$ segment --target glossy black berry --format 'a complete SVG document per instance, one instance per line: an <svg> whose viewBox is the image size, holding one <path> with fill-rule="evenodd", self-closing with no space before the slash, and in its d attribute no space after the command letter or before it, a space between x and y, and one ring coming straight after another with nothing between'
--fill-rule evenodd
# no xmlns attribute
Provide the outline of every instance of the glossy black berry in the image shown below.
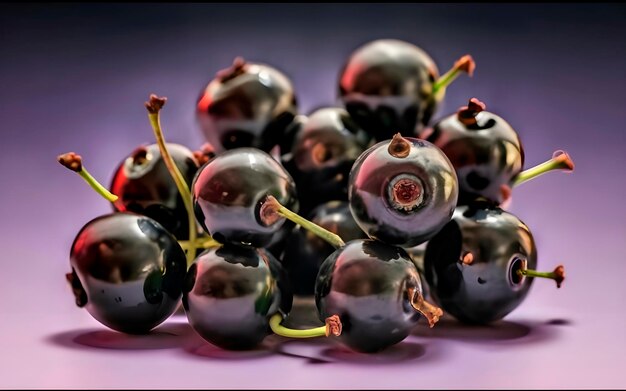
<svg viewBox="0 0 626 391"><path fill-rule="evenodd" d="M226 150L243 147L255 147L268 152L282 141L297 112L297 103L292 84L288 77L275 68L264 64L250 63L237 57L230 68L219 72L208 85L200 96L197 103L197 116L206 139L219 150Z"/></svg>
<svg viewBox="0 0 626 391"><path fill-rule="evenodd" d="M360 130L343 108L328 108L317 109L308 117L301 130L297 135L290 154L284 163L286 168L295 180L300 202L300 210L303 214L307 214L315 207L328 201L337 200L347 200L348 177L353 164L356 159L366 148L358 139L357 132Z"/></svg>
<svg viewBox="0 0 626 391"><path fill-rule="evenodd" d="M411 302L416 295L421 295L421 286L418 272L408 255L403 249L372 240L354 240L337 250L326 259L320 269L315 288L315 298L320 320L334 314L339 315L343 328L340 341L353 350L364 352L376 352L400 342L405 339L420 318L420 313L415 310Z"/></svg>
<svg viewBox="0 0 626 391"><path fill-rule="evenodd" d="M261 248L270 244L285 222L282 218L268 225L261 218L261 208L268 195L274 196L281 204L293 211L298 211L298 203L294 181L286 170L268 154L260 150L252 148L240 148L223 152L203 166L198 172L192 184L192 192L194 209L197 220L208 234L220 242L242 243Z"/></svg>
<svg viewBox="0 0 626 391"><path fill-rule="evenodd" d="M267 251L246 246L226 244L227 245L210 249L202 253L191 266L187 274L183 302L189 323L198 334L208 342L225 349L250 349L255 347L271 332L268 321L269 317L279 311L288 315L292 304L292 295L282 267L276 259Z"/></svg>
<svg viewBox="0 0 626 391"><path fill-rule="evenodd" d="M114 173L110 188L112 193L120 197L113 205L116 210L133 212L147 216L157 221L181 241L189 238L189 227L187 213L182 198L170 173L163 159L157 144L139 147L123 160ZM187 148L181 145L169 143L166 147L186 181L187 185L191 184L199 165L193 153Z"/></svg>
<svg viewBox="0 0 626 391"><path fill-rule="evenodd" d="M533 279L517 275L525 261L528 268L533 269L537 266L537 252L532 234L527 226L516 216L490 204L477 202L456 209L452 220L434 237L428 243L424 257L425 275L429 285L432 298L447 312L461 321L471 323L488 323L501 319L520 305L528 293Z"/></svg>
<svg viewBox="0 0 626 391"><path fill-rule="evenodd" d="M432 132L427 139L439 147L448 157L455 168L459 184L459 205L465 205L482 196L497 203L502 203L508 195L514 179L522 170L524 163L524 151L517 133L508 122L496 114L485 111L485 105L473 97L469 102L467 106L460 108L458 112L441 120L433 126Z"/></svg>
<svg viewBox="0 0 626 391"><path fill-rule="evenodd" d="M394 139L381 142L373 146L360 156L355 163L350 174L349 197L350 207L356 222L371 238L402 247L412 247L424 242L437 233L450 219L456 205L458 193L456 174L448 158L434 145L426 141L413 138L404 138L398 135Z"/></svg>
<svg viewBox="0 0 626 391"><path fill-rule="evenodd" d="M398 132L407 137L414 137L417 128L427 124L437 107L439 99L433 95L433 86L440 74L434 61L425 51L410 43L398 40L385 39L370 42L362 46L352 53L342 70L339 79L339 94L347 110L357 123L377 141L389 139Z"/></svg>
<svg viewBox="0 0 626 391"><path fill-rule="evenodd" d="M320 266L335 249L325 241L314 234L297 225L286 241L286 246L281 258L283 264L288 271L290 280L294 290L294 294L307 296L314 294L315 283ZM331 201L315 208L308 217L310 221L338 235L346 242L367 237L353 219L347 202L337 201Z"/></svg>
<svg viewBox="0 0 626 391"><path fill-rule="evenodd" d="M174 237L157 222L147 217L130 213L115 213L98 217L86 224L77 235L71 247L70 259L72 270L67 276L75 296L77 305L84 307L97 320L111 329L127 333L145 333L160 324L174 313L180 302L185 274L187 269L185 254Z"/></svg>

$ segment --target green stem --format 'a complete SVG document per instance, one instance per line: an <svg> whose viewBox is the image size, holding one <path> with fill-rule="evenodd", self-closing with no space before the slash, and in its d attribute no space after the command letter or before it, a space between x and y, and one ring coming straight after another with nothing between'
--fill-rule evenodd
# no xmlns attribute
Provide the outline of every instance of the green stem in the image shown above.
<svg viewBox="0 0 626 391"><path fill-rule="evenodd" d="M87 183L91 188L108 201L112 203L116 202L119 197L111 192L103 186L84 168L81 156L73 152L68 152L58 156L57 161L66 168L79 174Z"/></svg>
<svg viewBox="0 0 626 391"><path fill-rule="evenodd" d="M196 239L195 243L192 245L190 241L182 240L178 241L180 245L184 250L201 248L202 249L206 249L214 247L221 246L221 243L217 242L217 241L210 237L202 237Z"/></svg>
<svg viewBox="0 0 626 391"><path fill-rule="evenodd" d="M165 99L161 99L161 102L153 102L159 99L152 94L150 101L147 105L149 114L149 119L158 145L162 156L169 172L172 177L183 200L188 216L189 242L196 243L197 231L195 216L193 209L191 193L184 178L179 169L176 165L167 148L164 136L160 123L160 109L165 102ZM194 260L195 251L188 250L186 254L188 267L192 264ZM148 107L149 104L154 104L150 107Z"/></svg>
<svg viewBox="0 0 626 391"><path fill-rule="evenodd" d="M78 173L89 185L91 187L99 194L108 201L112 203L116 202L119 198L117 195L113 194L101 184L83 167Z"/></svg>
<svg viewBox="0 0 626 391"><path fill-rule="evenodd" d="M551 272L541 272L534 270L530 269L526 269L525 266L516 272L521 276L531 277L536 278L542 278L551 279L555 281L559 289L561 285L565 278L565 273L563 265L559 265Z"/></svg>
<svg viewBox="0 0 626 391"><path fill-rule="evenodd" d="M475 66L474 62L470 55L465 55L455 62L454 66L444 74L436 80L433 86L433 95L436 95L454 81L462 72L467 73L472 76Z"/></svg>
<svg viewBox="0 0 626 391"><path fill-rule="evenodd" d="M302 330L291 329L287 328L281 324L283 317L280 313L276 313L270 318L269 323L271 330L278 335L291 338L302 338L327 337L331 335L338 336L341 334L341 325L338 316L334 315L326 319L326 325L315 328Z"/></svg>
<svg viewBox="0 0 626 391"><path fill-rule="evenodd" d="M570 172L574 170L574 163L568 154L563 151L556 151L551 159L536 166L523 171L514 178L513 186L517 186L553 170L564 170Z"/></svg>
<svg viewBox="0 0 626 391"><path fill-rule="evenodd" d="M339 248L345 245L344 241L336 234L302 217L280 204L276 198L269 195L261 208L261 220L270 225L277 220L276 215L281 216L310 231L330 244L335 248Z"/></svg>
<svg viewBox="0 0 626 391"><path fill-rule="evenodd" d="M538 277L543 278L554 279L555 277L554 273L552 272L539 272L534 270L528 269L526 270L520 270L520 274L524 276L531 277Z"/></svg>

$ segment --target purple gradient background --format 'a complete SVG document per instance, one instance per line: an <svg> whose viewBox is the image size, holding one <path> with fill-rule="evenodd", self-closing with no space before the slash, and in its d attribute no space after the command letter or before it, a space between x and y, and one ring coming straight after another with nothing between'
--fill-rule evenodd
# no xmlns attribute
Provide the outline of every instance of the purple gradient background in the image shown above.
<svg viewBox="0 0 626 391"><path fill-rule="evenodd" d="M623 260L626 240L625 123L626 7L617 5L478 5L184 5L0 6L0 168L2 177L0 239L2 254L0 387L179 388L625 388L626 264ZM168 140L195 147L203 142L193 116L195 99L206 81L238 55L277 66L293 79L304 114L321 105L335 103L338 70L349 53L359 45L376 38L396 38L411 41L429 52L444 72L459 56L470 52L478 64L474 79L462 77L451 86L437 119L463 105L474 95L517 128L525 145L527 166L545 160L557 149L566 149L577 162L574 175L555 173L515 189L511 210L527 223L535 235L543 269L565 262L568 279L558 292L550 281L537 281L526 301L503 322L489 328L467 328L448 323L429 331L422 325L402 345L375 356L349 354L326 343L282 343L284 354L267 352L228 353L199 342L185 324L185 316L173 316L156 334L146 337L123 337L107 330L76 306L62 275L68 270L68 252L74 236L85 222L108 211L110 207L54 161L57 154L71 150L81 153L92 174L107 184L118 162L137 145L153 141L143 102L151 91L169 97L162 119Z"/></svg>

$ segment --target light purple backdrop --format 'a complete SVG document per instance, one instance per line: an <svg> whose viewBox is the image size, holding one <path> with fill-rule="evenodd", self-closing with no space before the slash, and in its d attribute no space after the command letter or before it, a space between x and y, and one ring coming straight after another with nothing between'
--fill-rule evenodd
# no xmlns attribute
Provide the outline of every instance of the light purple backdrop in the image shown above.
<svg viewBox="0 0 626 391"><path fill-rule="evenodd" d="M626 8L622 6L436 5L148 5L114 5L0 6L0 175L1 321L0 387L175 388L567 388L626 387L624 370L626 278L625 131ZM422 324L406 342L375 356L351 354L324 342L293 343L269 338L264 349L249 353L228 353L200 342L187 327L184 315L171 318L156 334L145 337L126 337L110 332L73 304L72 295L64 280L71 242L83 223L108 211L110 207L54 161L59 152L78 151L93 175L107 184L117 163L137 145L153 140L143 103L151 91L169 97L162 119L168 140L198 147L202 141L193 116L195 97L207 81L237 55L278 66L293 79L304 114L318 105L335 103L337 74L346 56L359 45L376 38L396 38L411 41L429 52L444 72L459 56L471 52L478 66L473 80L462 76L450 89L438 118L464 105L469 97L476 96L518 129L526 149L527 166L541 162L558 149L566 149L576 161L576 172L570 175L555 173L515 189L511 210L529 225L537 240L541 267L547 269L564 262L568 278L560 291L549 281L537 281L526 301L503 322L488 328L467 328L448 321L429 331Z"/></svg>

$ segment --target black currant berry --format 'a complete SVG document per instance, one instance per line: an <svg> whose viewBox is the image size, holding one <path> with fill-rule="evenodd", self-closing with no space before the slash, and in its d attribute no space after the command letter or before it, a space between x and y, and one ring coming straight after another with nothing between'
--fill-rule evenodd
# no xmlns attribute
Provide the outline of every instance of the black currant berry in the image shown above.
<svg viewBox="0 0 626 391"><path fill-rule="evenodd" d="M297 210L298 203L294 181L286 170L268 154L260 150L252 148L240 148L220 153L199 170L192 184L192 192L194 209L197 220L208 234L220 242L242 243L258 247L269 245L286 221L280 217L269 222L264 219L262 207L267 197L272 196L289 209Z"/></svg>
<svg viewBox="0 0 626 391"><path fill-rule="evenodd" d="M564 277L563 267L559 266L553 273L539 273L534 271L537 265L537 252L533 236L527 226L514 215L503 210L490 203L479 201L456 209L452 220L434 237L427 244L424 261L426 279L429 285L432 298L446 311L461 321L469 323L488 323L501 319L520 305L528 293L534 277L546 277L555 279L559 287Z"/></svg>
<svg viewBox="0 0 626 391"><path fill-rule="evenodd" d="M301 214L307 214L315 207L328 201L337 200L347 201L348 197L347 191L349 174L354 162L366 148L357 138L358 127L350 118L348 113L343 108L323 108L317 110L308 117L301 130L296 136L291 153L284 162L285 167L292 175L296 183L300 204L300 210Z"/></svg>
<svg viewBox="0 0 626 391"><path fill-rule="evenodd" d="M355 163L350 174L349 197L350 207L356 222L371 238L402 247L412 247L424 242L437 233L450 219L456 205L458 193L457 181L454 169L447 157L434 145L426 141L413 138L404 138L398 134L391 140L381 142L373 146L360 156Z"/></svg>
<svg viewBox="0 0 626 391"><path fill-rule="evenodd" d="M473 97L466 107L460 108L458 112L443 119L433 126L433 131L427 139L440 148L448 157L455 168L459 184L459 205L464 205L479 197L483 197L498 203L502 203L512 185L513 178L521 172L524 162L524 152L521 141L516 131L502 118L492 113L485 111L485 105Z"/></svg>
<svg viewBox="0 0 626 391"><path fill-rule="evenodd" d="M254 147L269 152L274 146L279 145L285 136L287 130L297 113L297 102L291 81L282 72L268 65L247 62L237 57L230 68L220 71L208 85L200 96L197 103L197 117L207 140L220 151L243 147Z"/></svg>
<svg viewBox="0 0 626 391"><path fill-rule="evenodd" d="M389 139L398 132L407 137L415 137L416 130L427 124L444 96L446 86L456 78L461 70L472 75L474 63L470 56L463 56L451 70L440 78L438 69L434 61L425 51L410 43L398 40L384 39L370 42L362 46L352 53L342 70L339 79L339 94L347 110L357 123L377 142Z"/></svg>
<svg viewBox="0 0 626 391"><path fill-rule="evenodd" d="M175 183L163 159L157 144L139 147L123 160L114 173L110 188L111 192L120 198L112 205L116 210L133 212L145 215L159 222L179 240L185 240L189 238L189 227L187 214L183 200ZM198 168L199 164L192 151L181 145L168 143L167 148L174 161L184 178L188 187L191 183Z"/></svg>
<svg viewBox="0 0 626 391"><path fill-rule="evenodd" d="M432 327L442 314L441 310L427 303L423 297L419 274L408 255L403 249L372 240L353 240L331 254L321 266L315 288L315 297L320 319L324 319L333 314L338 314L343 328L339 340L353 350L364 352L376 352L400 342L405 339L420 318L420 314L426 316Z"/></svg>
<svg viewBox="0 0 626 391"><path fill-rule="evenodd" d="M157 222L147 217L130 213L114 213L99 217L87 223L80 231L73 242L70 255L72 272L65 275L73 288L77 306L85 308L97 320L111 329L122 332L135 334L146 333L161 323L174 313L180 302L186 267L185 254L174 237Z"/></svg>
<svg viewBox="0 0 626 391"><path fill-rule="evenodd" d="M433 126L432 132L424 135L426 139L436 145L448 156L456 171L459 184L459 196L458 205L466 205L481 197L501 205L510 197L512 187L554 169L573 170L574 165L568 154L558 150L550 160L529 170L522 171L524 164L524 150L518 134L509 123L496 114L485 111L486 106L476 98L471 98L467 106L459 108L458 112L443 119Z"/></svg>
<svg viewBox="0 0 626 391"><path fill-rule="evenodd" d="M212 248L202 253L191 266L187 274L183 299L183 304L190 324L197 333L210 343L225 349L251 349L258 345L271 331L269 325L269 317L278 312L288 315L292 305L292 294L280 263L267 251L246 246L227 244L223 246Z"/></svg>

